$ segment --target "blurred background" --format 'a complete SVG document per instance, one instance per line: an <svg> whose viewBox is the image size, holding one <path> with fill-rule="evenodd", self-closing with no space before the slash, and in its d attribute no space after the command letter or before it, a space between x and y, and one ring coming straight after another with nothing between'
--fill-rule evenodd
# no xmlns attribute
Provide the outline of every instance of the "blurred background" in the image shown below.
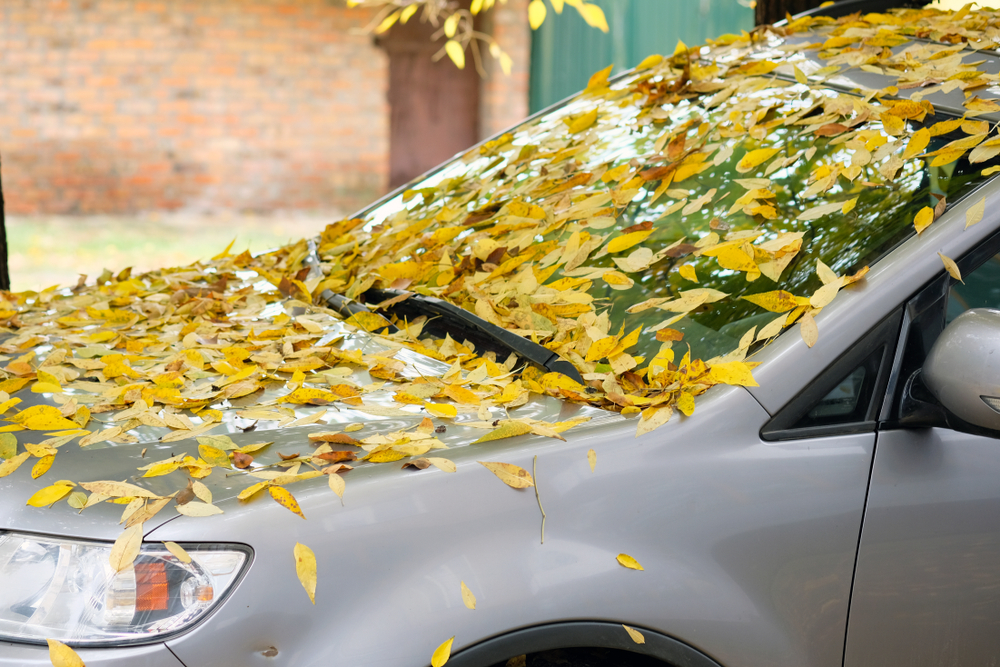
<svg viewBox="0 0 1000 667"><path fill-rule="evenodd" d="M343 0L0 0L0 151L12 290L39 289L56 284L75 284L79 272L95 277L103 268L144 270L213 256L235 238L234 250L261 251L319 231L327 222L342 218L456 153L582 88L592 73L613 63L617 73L652 53L671 52L679 39L693 45L709 37L752 29L755 18L752 0L593 0L604 9L610 29L606 34L588 26L576 12L565 11L533 32L528 25L527 0L508 0L477 19L477 29L495 38L514 61L508 76L489 58L484 78L471 66L459 71L446 59L433 60L443 43L426 24L410 21L376 37L371 32L372 8L348 8Z"/></svg>

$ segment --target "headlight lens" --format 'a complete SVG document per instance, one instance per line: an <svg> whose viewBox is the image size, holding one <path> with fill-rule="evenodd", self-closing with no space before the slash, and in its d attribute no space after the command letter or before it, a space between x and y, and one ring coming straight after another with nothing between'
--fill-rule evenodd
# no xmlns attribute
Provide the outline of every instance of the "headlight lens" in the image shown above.
<svg viewBox="0 0 1000 667"><path fill-rule="evenodd" d="M190 626L220 603L245 570L250 558L250 549L236 545L184 546L192 560L186 564L157 543L145 544L132 566L116 574L109 565L110 544L21 534L0 532L0 639L40 642L50 638L75 645L89 645L137 643L156 640Z"/></svg>

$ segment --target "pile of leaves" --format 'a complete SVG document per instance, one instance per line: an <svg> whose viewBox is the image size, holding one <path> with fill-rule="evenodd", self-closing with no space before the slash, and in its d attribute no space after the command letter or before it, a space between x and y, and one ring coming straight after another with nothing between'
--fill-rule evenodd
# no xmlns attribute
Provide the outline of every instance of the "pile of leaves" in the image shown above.
<svg viewBox="0 0 1000 667"><path fill-rule="evenodd" d="M1000 112L993 90L999 76L985 72L970 51L1000 47L1000 13L967 7L955 13L926 9L794 21L647 58L633 71L612 81L609 68L593 75L586 90L564 106L479 146L417 185L354 218L330 224L321 235L257 257L226 251L209 261L135 276L127 270L66 290L3 294L0 317L4 330L0 412L10 424L0 428L0 478L34 457L32 477L44 476L62 446L105 447L153 439L199 441L198 449L140 469L149 478L183 469L188 487L155 493L133 483L60 481L41 489L27 502L39 508L63 499L79 510L107 500L125 505L126 532L115 545L115 567L127 567L139 549L143 523L170 503L191 517L220 513L202 479L218 468L249 471L244 500L264 491L300 516L302 512L286 485L325 474L338 494L359 446L371 464L413 459L413 466L455 470L450 460L423 455L444 446L436 436L442 421L475 413L486 440L532 433L556 438L580 421L550 424L516 416L533 395L548 395L638 417L638 436L666 423L675 410L691 416L697 397L716 384L755 386L747 356L794 324L809 347L817 341L816 315L845 288L865 277L866 265L843 275L822 260L798 267L806 240L795 224L807 221L851 229L869 191L889 200L900 180L927 167L985 163L1000 154L1000 138L981 115ZM578 369L584 383L525 364L519 358L480 352L461 338L426 336L427 318L397 319L383 302L344 321L319 298L325 290L363 301L371 287L398 290L397 303L417 294L441 298L555 351ZM252 458L269 442L238 445L212 429L238 430L236 419L269 421L274 427L321 423L326 406L339 403L376 414L429 414L413 428L354 439L360 424L314 435L315 450L259 470ZM685 338L684 321L729 305L766 318L742 332L733 348L704 359ZM964 92L965 117L936 121L928 92ZM853 94L832 87L853 69L885 76L886 86ZM778 185L778 176L806 164L808 189L790 200ZM945 200L920 208L908 223L920 234L946 209ZM310 598L315 590L315 560L305 546L295 552ZM511 486L531 486L527 471L492 463L495 474ZM628 313L658 314L653 324L627 329L615 303L625 300ZM702 177L727 169L741 175L722 193ZM393 387L396 409L365 404L367 397ZM15 431L48 433L42 442L19 444ZM22 397L41 393L49 402L18 410ZM791 265L814 281L790 283ZM683 236L665 240L661 230L681 226ZM960 136L929 152L932 138ZM982 217L982 201L969 212L969 225ZM640 301L625 298L641 288L650 297ZM360 370L371 382L350 380Z"/></svg>

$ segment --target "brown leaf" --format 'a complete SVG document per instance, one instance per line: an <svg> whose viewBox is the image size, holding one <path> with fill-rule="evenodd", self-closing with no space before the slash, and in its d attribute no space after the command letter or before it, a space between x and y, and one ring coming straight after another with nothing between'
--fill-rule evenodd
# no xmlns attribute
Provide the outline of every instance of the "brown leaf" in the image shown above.
<svg viewBox="0 0 1000 667"><path fill-rule="evenodd" d="M345 433L335 432L323 432L321 433L312 433L308 435L309 440L317 443L321 442L338 444L357 445L361 443Z"/></svg>
<svg viewBox="0 0 1000 667"><path fill-rule="evenodd" d="M312 455L314 459L318 458L329 463L337 463L343 461L352 461L357 460L357 456L356 452L348 450L338 450Z"/></svg>
<svg viewBox="0 0 1000 667"><path fill-rule="evenodd" d="M254 459L250 454L246 454L242 452L236 451L233 454L233 462L234 466L240 469L245 469L251 466Z"/></svg>

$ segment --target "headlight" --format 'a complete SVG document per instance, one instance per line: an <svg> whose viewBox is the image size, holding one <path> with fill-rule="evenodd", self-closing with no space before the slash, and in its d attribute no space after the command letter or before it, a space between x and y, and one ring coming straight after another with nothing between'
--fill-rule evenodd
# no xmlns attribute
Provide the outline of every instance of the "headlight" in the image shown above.
<svg viewBox="0 0 1000 667"><path fill-rule="evenodd" d="M110 544L13 533L0 533L0 639L43 643L49 638L76 645L126 644L153 641L191 626L221 602L249 565L250 549L237 545L213 545L185 546L192 562L184 563L157 543L144 544L133 565L116 574L109 565Z"/></svg>

